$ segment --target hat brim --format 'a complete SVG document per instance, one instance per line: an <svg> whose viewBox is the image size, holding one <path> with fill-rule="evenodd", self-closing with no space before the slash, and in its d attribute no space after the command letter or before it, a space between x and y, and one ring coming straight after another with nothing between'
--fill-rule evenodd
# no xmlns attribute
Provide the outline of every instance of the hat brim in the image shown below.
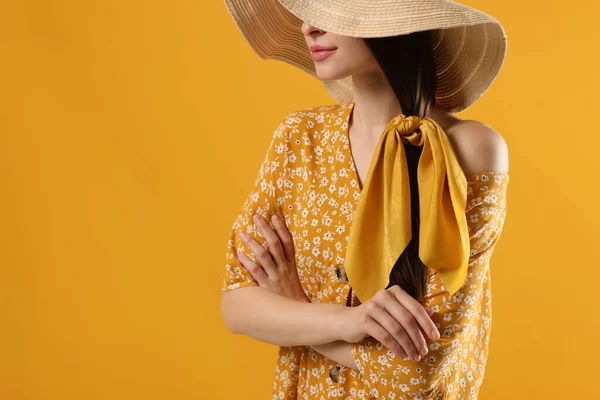
<svg viewBox="0 0 600 400"><path fill-rule="evenodd" d="M324 3L312 0L224 0L227 8L238 28L255 53L263 59L273 59L283 61L317 77L314 63L301 30L303 21L329 32L345 36L362 37L380 37L400 35L425 30L432 30L434 34L433 52L437 78L436 103L452 112L460 112L469 107L486 92L497 76L505 60L507 44L505 32L501 24L494 18L480 11L449 0L429 0L425 8L422 2L399 1L395 3L368 2L349 9L348 1L335 0ZM338 102L345 102L353 99L351 76L336 80L323 80L324 85L329 94Z"/></svg>

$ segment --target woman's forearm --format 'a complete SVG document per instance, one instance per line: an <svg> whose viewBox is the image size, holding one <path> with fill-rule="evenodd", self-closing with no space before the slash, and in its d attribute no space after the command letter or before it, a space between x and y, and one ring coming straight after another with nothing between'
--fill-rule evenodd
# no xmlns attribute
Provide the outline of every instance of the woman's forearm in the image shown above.
<svg viewBox="0 0 600 400"><path fill-rule="evenodd" d="M351 348L351 344L346 342L342 340L338 340L333 342L325 344L317 345L310 345L314 350L326 357L338 363L354 370L358 370L357 366L352 356L350 348Z"/></svg>
<svg viewBox="0 0 600 400"><path fill-rule="evenodd" d="M337 314L344 311L345 306L327 303L315 303L293 300L258 286L249 286L222 293L221 308L222 318L231 332L248 336L262 341L281 346L317 345L326 344L341 340L341 328L338 323Z"/></svg>
<svg viewBox="0 0 600 400"><path fill-rule="evenodd" d="M339 331L340 327L336 326L334 313L339 312L341 305L318 303L312 303L299 297L299 301L283 297L258 287L251 287L246 293L242 292L243 288L223 294L222 310L224 318L229 317L232 332L246 335L262 341L282 346L305 345L309 346L322 355L344 366L358 370L350 351L350 344L340 339ZM236 292L233 296L227 295Z"/></svg>

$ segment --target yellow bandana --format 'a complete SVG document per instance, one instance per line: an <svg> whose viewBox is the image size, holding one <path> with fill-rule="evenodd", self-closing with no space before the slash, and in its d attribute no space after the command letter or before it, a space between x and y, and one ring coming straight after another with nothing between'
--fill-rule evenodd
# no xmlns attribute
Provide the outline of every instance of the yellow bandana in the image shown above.
<svg viewBox="0 0 600 400"><path fill-rule="evenodd" d="M387 287L391 270L411 239L410 181L403 141L416 146L423 146L417 169L418 173L420 216L419 257L427 267L437 271L451 295L459 289L466 279L470 249L470 244L466 216L467 182L446 134L434 120L428 117L422 118L400 114L387 124L377 146L358 202L349 233L350 237L345 258L346 273L353 290L361 302L368 300L378 291Z"/></svg>

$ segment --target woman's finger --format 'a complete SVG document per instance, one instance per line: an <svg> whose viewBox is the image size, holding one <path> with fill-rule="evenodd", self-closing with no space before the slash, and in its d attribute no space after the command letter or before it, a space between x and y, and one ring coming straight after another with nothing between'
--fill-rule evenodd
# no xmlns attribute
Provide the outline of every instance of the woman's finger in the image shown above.
<svg viewBox="0 0 600 400"><path fill-rule="evenodd" d="M386 290L390 292L395 296L397 300L404 308L410 312L418 324L429 337L434 341L440 339L440 334L438 329L425 309L425 307L398 285L394 285Z"/></svg>
<svg viewBox="0 0 600 400"><path fill-rule="evenodd" d="M265 239L268 244L269 250L271 254L277 265L287 261L281 242L278 235L270 226L267 222L261 215L257 214L253 218L256 225L257 225ZM267 271L268 273L271 271Z"/></svg>
<svg viewBox="0 0 600 400"><path fill-rule="evenodd" d="M424 336L420 329L419 324L411 313L403 304L399 302L392 290L382 290L375 295L378 296L374 299L380 304L383 305L389 315L395 319L404 329L408 335L412 343L412 348L409 353L413 358L416 356L420 358L427 354L427 344Z"/></svg>
<svg viewBox="0 0 600 400"><path fill-rule="evenodd" d="M273 215L272 220L281 242L283 246L285 256L289 262L295 262L295 249L294 245L293 238L286 225L284 221L277 215Z"/></svg>
<svg viewBox="0 0 600 400"><path fill-rule="evenodd" d="M373 302L374 306L369 310L371 318L374 320L388 332L403 349L408 356L415 361L420 360L419 348L415 344L406 327L402 325L402 321L398 321L396 317L391 315L385 307L381 303Z"/></svg>
<svg viewBox="0 0 600 400"><path fill-rule="evenodd" d="M239 235L244 242L250 249L260 262L264 270L268 276L275 276L277 273L277 268L269 250L264 247L248 234L242 231Z"/></svg>
<svg viewBox="0 0 600 400"><path fill-rule="evenodd" d="M370 336L374 338L396 354L406 360L411 358L407 355L411 353L405 349L410 347L410 340L405 332L401 329L389 329L381 325L381 316L374 316L378 313L377 308L380 308L385 314L385 310L375 303L373 303L368 313L368 317L363 330Z"/></svg>
<svg viewBox="0 0 600 400"><path fill-rule="evenodd" d="M238 250L237 258L240 263L253 277L261 287L268 287L269 280L267 275L263 269L263 268L258 265L242 252Z"/></svg>

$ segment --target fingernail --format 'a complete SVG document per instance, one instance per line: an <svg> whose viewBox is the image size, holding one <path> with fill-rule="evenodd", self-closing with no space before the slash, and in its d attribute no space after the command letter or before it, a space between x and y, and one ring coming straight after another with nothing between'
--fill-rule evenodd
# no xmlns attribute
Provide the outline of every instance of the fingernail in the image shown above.
<svg viewBox="0 0 600 400"><path fill-rule="evenodd" d="M413 356L413 361L419 361L421 357L417 355Z"/></svg>
<svg viewBox="0 0 600 400"><path fill-rule="evenodd" d="M423 346L421 349L421 356L425 356L428 352L428 350L426 346Z"/></svg>
<svg viewBox="0 0 600 400"><path fill-rule="evenodd" d="M275 214L274 216L273 214L272 220L277 221L279 221L279 218L277 214Z"/></svg>
<svg viewBox="0 0 600 400"><path fill-rule="evenodd" d="M440 337L439 331L436 329L433 330L431 335L434 340L438 340Z"/></svg>
<svg viewBox="0 0 600 400"><path fill-rule="evenodd" d="M239 233L240 238L243 240L245 240L247 236L247 234L243 231Z"/></svg>

